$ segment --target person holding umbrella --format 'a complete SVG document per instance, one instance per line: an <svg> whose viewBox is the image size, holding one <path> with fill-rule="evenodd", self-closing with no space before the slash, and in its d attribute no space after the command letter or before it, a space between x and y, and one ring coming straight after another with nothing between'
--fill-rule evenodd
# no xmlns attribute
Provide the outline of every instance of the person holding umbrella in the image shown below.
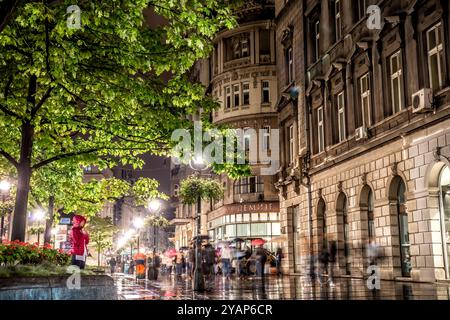
<svg viewBox="0 0 450 320"><path fill-rule="evenodd" d="M264 277L264 274L265 264L267 260L267 256L265 251L263 247L264 241L264 240L260 239L263 241L258 241L256 240L252 241L252 245L258 246L257 247L255 251L256 269L256 275L259 277Z"/></svg>

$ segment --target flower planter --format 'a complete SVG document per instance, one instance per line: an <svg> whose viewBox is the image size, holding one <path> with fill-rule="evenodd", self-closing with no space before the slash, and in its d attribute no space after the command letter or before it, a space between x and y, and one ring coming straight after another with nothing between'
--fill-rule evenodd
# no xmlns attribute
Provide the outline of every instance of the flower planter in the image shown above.
<svg viewBox="0 0 450 320"><path fill-rule="evenodd" d="M0 278L0 300L117 300L117 295L113 280L110 276L104 275L85 275L81 276L80 285L80 289L75 288L71 289L68 285L68 280L71 275L65 276L29 277L22 277Z"/></svg>

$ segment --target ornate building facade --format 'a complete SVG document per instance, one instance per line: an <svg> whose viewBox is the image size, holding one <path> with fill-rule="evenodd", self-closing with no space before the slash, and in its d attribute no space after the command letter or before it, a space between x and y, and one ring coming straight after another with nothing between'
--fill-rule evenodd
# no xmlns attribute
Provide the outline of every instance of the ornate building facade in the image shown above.
<svg viewBox="0 0 450 320"><path fill-rule="evenodd" d="M368 257L366 251L368 242L375 242L383 252L378 263L383 280L404 278L419 281L436 281L450 278L450 209L448 191L450 179L450 101L449 72L450 68L449 1L376 1L324 0L276 1L278 57L285 51L285 61L278 60L278 74L293 75L288 81L280 79L278 104L280 126L292 131L295 146L292 158L284 158L277 185L280 195L284 248L287 255L284 268L287 272L307 272L314 264L314 258L334 240L337 244L337 266L340 276L367 277ZM291 138L279 141L289 150Z"/></svg>

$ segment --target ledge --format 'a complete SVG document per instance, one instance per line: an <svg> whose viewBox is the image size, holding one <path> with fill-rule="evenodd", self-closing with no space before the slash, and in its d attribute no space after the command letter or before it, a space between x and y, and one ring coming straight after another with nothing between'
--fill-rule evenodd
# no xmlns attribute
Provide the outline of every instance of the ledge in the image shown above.
<svg viewBox="0 0 450 320"><path fill-rule="evenodd" d="M70 289L66 286L70 275L66 276L34 277L22 277L0 278L0 300L118 300L113 278L107 275L87 275L81 276L80 289Z"/></svg>

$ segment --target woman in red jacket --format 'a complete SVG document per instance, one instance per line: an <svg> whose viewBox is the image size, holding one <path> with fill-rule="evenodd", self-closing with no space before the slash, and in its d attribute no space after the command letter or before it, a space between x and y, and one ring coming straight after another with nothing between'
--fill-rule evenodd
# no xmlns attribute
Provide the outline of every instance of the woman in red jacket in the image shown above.
<svg viewBox="0 0 450 320"><path fill-rule="evenodd" d="M84 269L86 260L88 253L87 246L89 242L89 236L87 232L83 230L86 222L86 218L80 215L75 215L72 220L73 225L71 230L69 234L69 237L71 245L72 265L77 265L80 269Z"/></svg>

